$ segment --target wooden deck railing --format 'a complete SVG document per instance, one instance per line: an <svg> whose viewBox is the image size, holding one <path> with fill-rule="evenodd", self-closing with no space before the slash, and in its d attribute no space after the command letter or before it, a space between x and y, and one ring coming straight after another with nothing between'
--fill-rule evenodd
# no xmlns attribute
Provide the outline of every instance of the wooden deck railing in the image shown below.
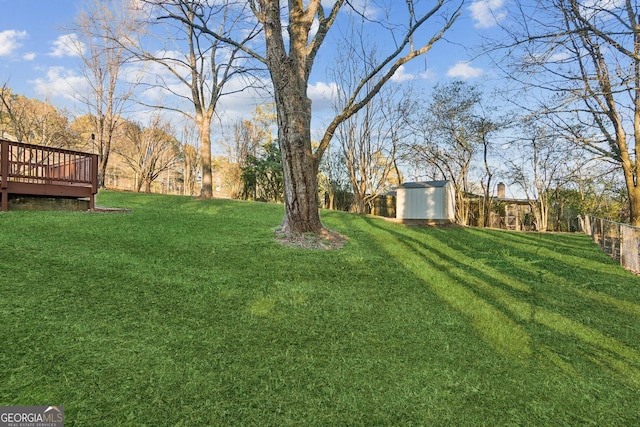
<svg viewBox="0 0 640 427"><path fill-rule="evenodd" d="M97 182L98 156L94 154L8 141L0 139L0 179L1 207L3 211L8 210L8 204L9 194L30 195L61 197L89 198L91 211L95 208L95 197L98 187Z"/></svg>

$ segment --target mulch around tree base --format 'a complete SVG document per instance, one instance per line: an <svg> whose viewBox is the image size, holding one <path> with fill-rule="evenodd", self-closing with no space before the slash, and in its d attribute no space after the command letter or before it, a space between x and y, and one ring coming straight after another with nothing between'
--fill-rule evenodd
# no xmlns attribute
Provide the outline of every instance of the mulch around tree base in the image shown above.
<svg viewBox="0 0 640 427"><path fill-rule="evenodd" d="M276 240L284 246L295 248L303 249L334 250L343 248L348 241L348 238L336 232L330 230L324 229L321 233L317 234L311 233L306 233L299 235L287 235L280 230L276 231Z"/></svg>

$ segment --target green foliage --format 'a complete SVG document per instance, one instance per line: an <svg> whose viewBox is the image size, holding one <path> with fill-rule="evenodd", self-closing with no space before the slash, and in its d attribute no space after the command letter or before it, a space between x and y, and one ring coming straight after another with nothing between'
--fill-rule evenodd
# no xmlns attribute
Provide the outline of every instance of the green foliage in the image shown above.
<svg viewBox="0 0 640 427"><path fill-rule="evenodd" d="M282 202L284 197L284 184L280 150L276 142L269 142L263 145L261 154L257 156L252 155L248 155L245 161L245 165L241 167L241 177L243 184L243 198L251 200L270 202Z"/></svg>
<svg viewBox="0 0 640 427"><path fill-rule="evenodd" d="M223 425L323 426L330 425L637 425L640 393L640 279L620 268L584 235L521 233L466 228L409 228L372 218L337 212L323 212L323 223L350 238L346 247L336 251L290 249L276 243L273 232L282 218L282 207L231 200L198 200L186 197L104 192L98 196L98 205L131 208L131 213L9 212L0 214L0 325L0 405L64 405L68 426L200 426Z"/></svg>
<svg viewBox="0 0 640 427"><path fill-rule="evenodd" d="M546 193L549 200L549 230L554 231L578 231L577 219L578 215L583 216L590 215L618 222L628 222L628 203L626 189L607 185L604 180L597 189L587 187L582 193L576 190L557 188Z"/></svg>

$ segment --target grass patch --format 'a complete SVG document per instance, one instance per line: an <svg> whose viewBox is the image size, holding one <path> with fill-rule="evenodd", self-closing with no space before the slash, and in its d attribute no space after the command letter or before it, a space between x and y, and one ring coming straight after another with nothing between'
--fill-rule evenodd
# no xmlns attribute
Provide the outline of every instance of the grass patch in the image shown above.
<svg viewBox="0 0 640 427"><path fill-rule="evenodd" d="M284 214L281 206L224 200L203 201L184 197L101 192L99 205L132 209L130 213L13 212L0 213L0 405L63 405L68 426L351 425L631 425L640 423L640 279L619 267L584 235L528 234L465 228L409 228L368 217L332 212L322 214L326 226L349 238L343 249L328 251L294 249L279 244L274 233Z"/></svg>

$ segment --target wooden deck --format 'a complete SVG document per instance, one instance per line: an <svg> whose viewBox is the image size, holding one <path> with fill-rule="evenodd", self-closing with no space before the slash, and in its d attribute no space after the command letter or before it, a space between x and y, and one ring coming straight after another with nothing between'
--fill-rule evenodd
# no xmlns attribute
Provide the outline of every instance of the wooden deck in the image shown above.
<svg viewBox="0 0 640 427"><path fill-rule="evenodd" d="M1 207L2 211L7 211L9 207L9 195L36 196L42 196L68 198L89 198L91 211L95 209L95 197L98 189L97 182L98 156L94 154L40 146L4 140L0 140L0 179Z"/></svg>

